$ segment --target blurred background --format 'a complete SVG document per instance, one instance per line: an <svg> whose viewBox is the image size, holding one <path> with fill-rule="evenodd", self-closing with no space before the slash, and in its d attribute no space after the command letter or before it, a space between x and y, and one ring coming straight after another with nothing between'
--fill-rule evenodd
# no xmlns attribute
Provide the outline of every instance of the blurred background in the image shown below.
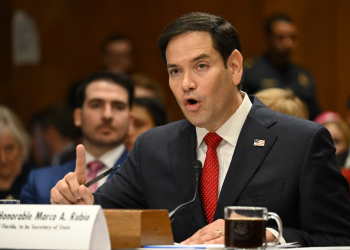
<svg viewBox="0 0 350 250"><path fill-rule="evenodd" d="M236 28L241 39L244 58L256 57L264 51L266 46L263 24L267 15L276 12L283 12L291 16L298 28L298 46L293 56L294 61L306 68L313 74L319 103L323 110L332 110L345 116L348 97L350 93L350 45L350 0L223 0L203 0L199 1L181 0L172 1L163 0L31 0L0 0L0 103L11 107L19 116L25 124L29 123L34 113L53 103L66 101L69 90L76 82L85 78L94 71L102 68L101 51L102 42L111 33L120 32L129 36L134 44L134 71L149 75L161 85L165 93L164 103L171 115L172 120L182 119L183 116L168 86L168 76L157 46L157 39L166 25L183 14L195 11L206 12L223 17ZM14 57L14 34L13 30L14 20L20 22L24 12L25 17L33 22L37 37L37 53L31 61Z"/></svg>

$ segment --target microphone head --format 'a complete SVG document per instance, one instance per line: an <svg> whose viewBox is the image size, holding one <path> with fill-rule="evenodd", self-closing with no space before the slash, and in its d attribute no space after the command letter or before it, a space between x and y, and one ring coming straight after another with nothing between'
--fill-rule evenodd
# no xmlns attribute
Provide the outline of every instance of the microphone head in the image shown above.
<svg viewBox="0 0 350 250"><path fill-rule="evenodd" d="M200 179L202 172L202 165L201 161L197 160L195 160L192 164L193 172L194 176L199 179Z"/></svg>

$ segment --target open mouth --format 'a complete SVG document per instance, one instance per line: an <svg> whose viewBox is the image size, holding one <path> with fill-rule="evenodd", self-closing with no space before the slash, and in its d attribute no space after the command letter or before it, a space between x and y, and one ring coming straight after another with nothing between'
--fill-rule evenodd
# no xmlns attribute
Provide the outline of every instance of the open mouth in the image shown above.
<svg viewBox="0 0 350 250"><path fill-rule="evenodd" d="M187 103L191 105L193 105L199 102L193 99L189 99L188 101L187 99Z"/></svg>
<svg viewBox="0 0 350 250"><path fill-rule="evenodd" d="M186 99L184 103L185 103L186 108L189 110L193 110L193 111L198 109L199 107L200 101L197 100L193 98L189 98L187 99Z"/></svg>

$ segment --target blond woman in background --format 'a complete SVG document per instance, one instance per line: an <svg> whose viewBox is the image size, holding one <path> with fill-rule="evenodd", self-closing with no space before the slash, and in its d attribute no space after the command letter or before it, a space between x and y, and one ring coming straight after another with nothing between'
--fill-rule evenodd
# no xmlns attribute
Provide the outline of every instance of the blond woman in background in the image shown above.
<svg viewBox="0 0 350 250"><path fill-rule="evenodd" d="M30 142L30 138L21 121L11 109L0 104L0 199L14 199L18 198L21 188L26 181L31 167L25 162L29 158Z"/></svg>
<svg viewBox="0 0 350 250"><path fill-rule="evenodd" d="M255 94L258 99L271 109L275 111L305 119L309 119L309 114L306 104L297 97L295 95L291 90L288 89L271 88L265 89L260 91Z"/></svg>

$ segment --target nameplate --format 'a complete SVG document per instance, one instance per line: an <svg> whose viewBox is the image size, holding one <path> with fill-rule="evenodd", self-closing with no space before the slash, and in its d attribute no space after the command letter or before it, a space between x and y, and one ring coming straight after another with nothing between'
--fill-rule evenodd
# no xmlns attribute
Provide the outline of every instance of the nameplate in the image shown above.
<svg viewBox="0 0 350 250"><path fill-rule="evenodd" d="M96 205L86 206L88 205L0 205L0 248L15 249L111 249L109 234L105 217L100 206Z"/></svg>

